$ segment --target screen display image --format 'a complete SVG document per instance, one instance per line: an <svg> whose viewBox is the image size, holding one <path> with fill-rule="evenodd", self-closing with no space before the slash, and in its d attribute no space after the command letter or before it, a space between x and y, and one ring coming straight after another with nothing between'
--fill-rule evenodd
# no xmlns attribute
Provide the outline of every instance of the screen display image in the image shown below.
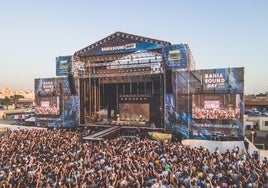
<svg viewBox="0 0 268 188"><path fill-rule="evenodd" d="M39 98L38 98L35 109L35 114L40 115L58 115L60 114L59 103L59 97L41 97Z"/></svg>
<svg viewBox="0 0 268 188"><path fill-rule="evenodd" d="M149 104L147 103L141 103L143 104L137 103L123 103L119 104L119 109L120 117L122 120L126 120L127 119L130 121L144 121L148 122L149 120Z"/></svg>
<svg viewBox="0 0 268 188"><path fill-rule="evenodd" d="M204 101L204 107L207 109L219 109L220 107L220 102L218 101Z"/></svg>
<svg viewBox="0 0 268 188"><path fill-rule="evenodd" d="M198 95L193 95L192 118L195 119L215 119L228 120L232 120L239 119L240 117L240 95L232 94L216 94L208 95L196 94Z"/></svg>

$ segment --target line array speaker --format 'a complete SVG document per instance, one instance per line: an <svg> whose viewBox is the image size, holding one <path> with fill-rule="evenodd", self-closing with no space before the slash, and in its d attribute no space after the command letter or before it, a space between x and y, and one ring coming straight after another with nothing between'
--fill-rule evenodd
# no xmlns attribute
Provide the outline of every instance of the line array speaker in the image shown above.
<svg viewBox="0 0 268 188"><path fill-rule="evenodd" d="M166 70L166 83L165 81L166 85L166 89L167 93L173 93L172 82L172 70Z"/></svg>
<svg viewBox="0 0 268 188"><path fill-rule="evenodd" d="M68 80L71 93L72 94L76 94L76 91L74 78L73 74L69 74L68 76Z"/></svg>

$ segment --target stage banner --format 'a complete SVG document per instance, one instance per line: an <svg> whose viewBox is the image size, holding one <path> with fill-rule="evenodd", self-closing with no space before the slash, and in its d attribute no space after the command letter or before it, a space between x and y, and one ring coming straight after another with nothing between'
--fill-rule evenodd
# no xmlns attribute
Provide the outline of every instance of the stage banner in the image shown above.
<svg viewBox="0 0 268 188"><path fill-rule="evenodd" d="M244 68L240 67L236 68L214 69L187 71L177 71L173 72L173 81L175 84L174 95L166 95L166 99L165 103L166 107L166 113L165 121L167 129L171 130L174 134L178 134L183 138L199 139L208 140L214 139L221 140L239 140L243 139L243 121L244 103L243 99L244 91Z"/></svg>
<svg viewBox="0 0 268 188"><path fill-rule="evenodd" d="M56 95L59 91L59 88L57 84L58 83L56 78L37 78L39 79L35 79L34 83L35 87L35 96L38 97L42 96L44 97Z"/></svg>
<svg viewBox="0 0 268 188"><path fill-rule="evenodd" d="M244 93L244 68L237 67L239 68L231 68L209 69L199 70L187 71L183 71L177 72L177 74L172 76L177 78L174 80L176 87L176 91L180 93L189 93L187 92L194 93L210 92L221 93Z"/></svg>
<svg viewBox="0 0 268 188"><path fill-rule="evenodd" d="M68 77L56 77L52 78L37 78L34 83L35 85L35 96L38 97L57 96L65 94L72 94L71 91L70 86L70 82L68 78Z"/></svg>
<svg viewBox="0 0 268 188"><path fill-rule="evenodd" d="M162 45L154 43L146 42L134 42L128 41L130 42L124 41L118 41L117 43L113 43L105 44L105 46L101 46L96 53L96 55L100 55L116 53L130 53L138 51L146 51L151 50L158 49L162 48Z"/></svg>
<svg viewBox="0 0 268 188"><path fill-rule="evenodd" d="M70 73L72 69L72 56L58 56L60 57L56 57L56 76L65 76L69 74L70 74Z"/></svg>
<svg viewBox="0 0 268 188"><path fill-rule="evenodd" d="M187 46L184 44L178 44L180 45L176 45L166 46L162 48L163 54L163 58L166 65L166 70L178 69L187 68L187 59L188 61L187 54Z"/></svg>

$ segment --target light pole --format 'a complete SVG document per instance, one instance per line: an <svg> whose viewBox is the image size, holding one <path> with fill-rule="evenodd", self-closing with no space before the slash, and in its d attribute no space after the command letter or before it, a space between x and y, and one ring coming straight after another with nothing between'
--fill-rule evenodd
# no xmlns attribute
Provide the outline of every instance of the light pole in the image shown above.
<svg viewBox="0 0 268 188"><path fill-rule="evenodd" d="M253 145L254 143L255 129L254 131L252 128L251 133L251 134L252 140L251 138Z"/></svg>

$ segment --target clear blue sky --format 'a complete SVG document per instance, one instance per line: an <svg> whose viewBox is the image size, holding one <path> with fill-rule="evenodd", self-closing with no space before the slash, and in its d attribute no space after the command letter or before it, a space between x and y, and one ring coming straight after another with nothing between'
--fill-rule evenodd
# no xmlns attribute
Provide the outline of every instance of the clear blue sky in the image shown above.
<svg viewBox="0 0 268 188"><path fill-rule="evenodd" d="M203 69L233 67L245 67L245 93L248 94L264 92L268 91L268 10L268 0L262 0L215 0L137 0L133 1L121 0L48 0L43 1L29 0L22 1L16 0L0 1L0 60L1 64L0 73L0 90L6 86L16 89L34 89L34 78L55 77L55 58L58 56L71 55L75 52L117 31L168 41L174 44L185 43L189 44L196 62L196 69Z"/></svg>

